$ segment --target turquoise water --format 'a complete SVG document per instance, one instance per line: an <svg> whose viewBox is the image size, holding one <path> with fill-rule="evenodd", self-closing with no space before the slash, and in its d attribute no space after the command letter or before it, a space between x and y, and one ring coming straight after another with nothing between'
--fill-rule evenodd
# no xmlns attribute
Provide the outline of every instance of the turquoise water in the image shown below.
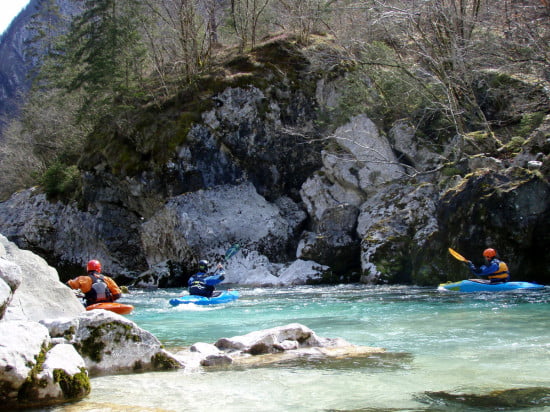
<svg viewBox="0 0 550 412"><path fill-rule="evenodd" d="M369 287L362 285L279 288L240 288L242 297L238 301L218 307L170 306L168 300L179 295L180 290L133 291L121 300L135 305L135 312L127 317L157 336L167 348L175 351L199 341L212 343L220 338L245 334L252 331L298 322L310 328L323 337L341 337L357 345L384 347L388 353L360 360L302 361L270 367L204 372L175 371L93 378L91 395L82 402L53 409L57 411L92 410L249 411L455 411L499 410L550 411L550 287L542 291L489 294L461 294L425 288L393 287ZM504 391L499 397L489 396L495 390Z"/></svg>

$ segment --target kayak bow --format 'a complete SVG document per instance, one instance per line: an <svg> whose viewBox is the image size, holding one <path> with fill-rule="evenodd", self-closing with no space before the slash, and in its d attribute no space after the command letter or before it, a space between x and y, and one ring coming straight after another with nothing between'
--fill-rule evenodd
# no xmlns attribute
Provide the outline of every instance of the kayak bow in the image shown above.
<svg viewBox="0 0 550 412"><path fill-rule="evenodd" d="M132 305L125 304L113 302L102 302L87 306L86 309L87 311L91 310L102 309L114 312L119 314L124 315L128 314L132 312L134 308Z"/></svg>

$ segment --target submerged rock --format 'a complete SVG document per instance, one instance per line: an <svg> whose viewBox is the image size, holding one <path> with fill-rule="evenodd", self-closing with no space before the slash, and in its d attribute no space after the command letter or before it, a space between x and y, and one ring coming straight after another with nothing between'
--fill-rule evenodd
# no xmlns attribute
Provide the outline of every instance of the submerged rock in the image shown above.
<svg viewBox="0 0 550 412"><path fill-rule="evenodd" d="M377 348L353 345L340 338L328 338L318 336L314 331L303 325L296 323L252 332L245 335L228 338L222 338L213 344L199 343L194 344L189 351L181 351L174 355L185 364L187 369L196 369L200 366L208 367L233 365L231 366L252 367L296 359L313 357L317 359L366 357L375 354L385 353L384 348Z"/></svg>
<svg viewBox="0 0 550 412"><path fill-rule="evenodd" d="M531 388L517 388L492 391L486 394L463 393L459 394L444 392L426 392L424 396L420 398L422 402L436 405L440 407L443 405L447 407L462 407L488 408L491 410L511 410L508 408L527 408L550 407L550 388L546 387L533 387Z"/></svg>

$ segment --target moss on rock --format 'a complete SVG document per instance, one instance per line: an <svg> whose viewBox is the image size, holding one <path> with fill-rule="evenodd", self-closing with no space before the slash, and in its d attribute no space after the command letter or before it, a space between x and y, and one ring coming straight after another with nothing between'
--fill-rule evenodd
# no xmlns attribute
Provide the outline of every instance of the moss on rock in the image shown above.
<svg viewBox="0 0 550 412"><path fill-rule="evenodd" d="M182 367L174 358L169 356L163 352L158 352L151 358L151 362L155 370L169 370L178 369Z"/></svg>
<svg viewBox="0 0 550 412"><path fill-rule="evenodd" d="M91 390L91 383L85 368L80 368L80 372L72 376L62 369L54 369L54 381L60 385L66 400L72 400L79 399L89 394Z"/></svg>

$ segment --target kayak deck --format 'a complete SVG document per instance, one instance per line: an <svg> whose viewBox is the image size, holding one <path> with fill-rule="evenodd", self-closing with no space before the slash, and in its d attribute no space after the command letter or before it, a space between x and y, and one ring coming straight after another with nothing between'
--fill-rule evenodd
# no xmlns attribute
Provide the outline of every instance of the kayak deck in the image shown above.
<svg viewBox="0 0 550 412"><path fill-rule="evenodd" d="M481 279L469 279L456 282L448 282L439 285L438 289L441 290L457 291L462 292L492 292L520 290L539 290L544 288L546 286L529 282L519 281L499 283L490 283L489 281Z"/></svg>
<svg viewBox="0 0 550 412"><path fill-rule="evenodd" d="M240 296L238 291L230 290L226 291L222 291L219 295L210 297L210 298L202 296L194 295L186 295L176 298L170 299L169 301L170 305L175 306L182 304L208 305L228 303L232 301L237 300Z"/></svg>

